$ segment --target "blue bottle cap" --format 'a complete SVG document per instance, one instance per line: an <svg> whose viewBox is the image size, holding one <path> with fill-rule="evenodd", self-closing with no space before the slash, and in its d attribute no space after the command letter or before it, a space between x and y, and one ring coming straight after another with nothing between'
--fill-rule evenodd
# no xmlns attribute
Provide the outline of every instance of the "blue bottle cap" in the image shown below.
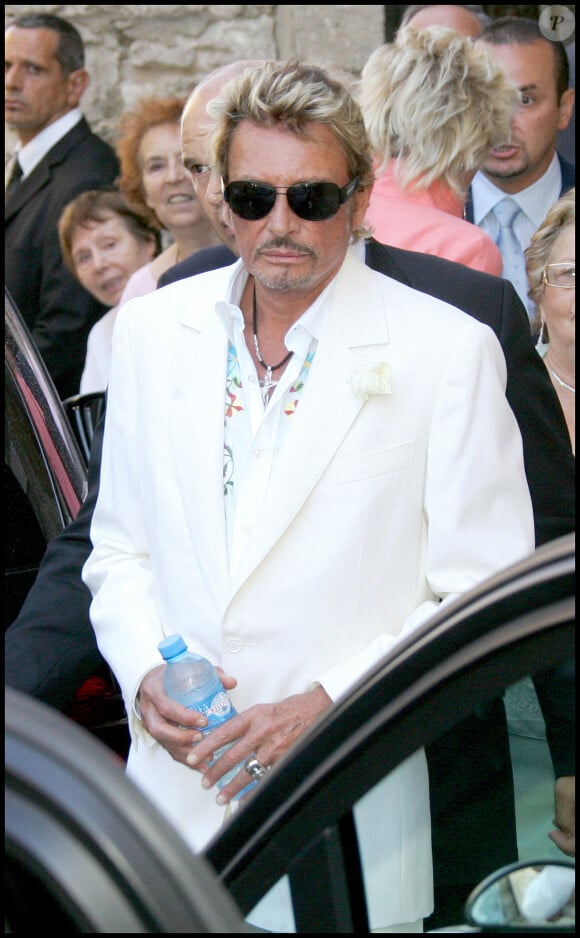
<svg viewBox="0 0 580 938"><path fill-rule="evenodd" d="M178 634L174 634L166 637L158 643L158 648L164 660L167 660L187 650L187 646L182 636Z"/></svg>

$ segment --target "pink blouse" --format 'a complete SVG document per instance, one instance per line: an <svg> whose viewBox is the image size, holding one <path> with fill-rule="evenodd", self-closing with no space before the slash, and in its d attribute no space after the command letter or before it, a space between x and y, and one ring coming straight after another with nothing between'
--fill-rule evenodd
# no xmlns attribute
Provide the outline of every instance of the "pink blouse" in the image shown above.
<svg viewBox="0 0 580 938"><path fill-rule="evenodd" d="M396 247L439 256L494 275L501 276L503 268L501 253L490 237L476 225L463 219L463 203L442 183L436 182L427 189L416 190L411 188L403 189L394 181L392 164L383 174L377 177L373 187L365 220L376 240Z"/></svg>

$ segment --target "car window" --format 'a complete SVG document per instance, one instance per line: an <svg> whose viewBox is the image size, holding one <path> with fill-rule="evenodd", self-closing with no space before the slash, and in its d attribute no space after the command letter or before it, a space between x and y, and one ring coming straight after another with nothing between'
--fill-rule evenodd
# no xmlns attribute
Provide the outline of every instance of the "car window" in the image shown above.
<svg viewBox="0 0 580 938"><path fill-rule="evenodd" d="M505 703L508 723L510 751L515 791L516 823L519 860L562 859L563 854L547 836L549 831L553 829L555 773L547 740L545 721L532 679L528 676L510 687L505 693Z"/></svg>
<svg viewBox="0 0 580 938"><path fill-rule="evenodd" d="M501 707L507 718L509 730L509 753L514 784L517 842L517 852L512 861L561 859L565 857L547 836L553 828L555 776L547 740L545 723L531 676L527 675L512 684L489 705ZM405 910L400 907L400 895L389 887L396 880L400 856L391 847L390 838L396 821L380 809L388 789L401 785L400 771L388 773L367 793L353 803L354 820L362 870L362 878L370 930L383 930L388 923L405 921ZM439 806L449 819L449 825L441 828L448 836L450 879L457 878L453 855L454 843L453 832L454 818L461 817L461 827L455 834L474 844L474 852L481 852L477 821L483 795L488 796L488 786L493 786L497 763L506 757L506 752L482 751L481 770L488 776L476 790L464 786L461 765L450 763L446 768L449 773L457 773L456 802ZM290 877L285 874L248 913L246 921L257 928L279 933L297 933ZM422 843L421 831L410 826L405 833L407 848L413 855L410 860L417 870L417 882L421 880L421 866L427 859L417 845ZM484 712L479 704L461 723L475 734ZM425 756L423 748L404 761L410 771L408 780L413 778L413 763ZM491 849L487 865L487 876L501 865ZM505 818L498 800L497 826L512 822L511 814ZM468 899L470 874L467 869L464 899ZM419 810L415 822L420 827L423 815ZM317 900L312 892L307 898L308 903ZM432 740L426 752L434 748ZM454 924L464 924L463 917ZM471 772L464 777L474 779ZM454 736L446 729L445 736Z"/></svg>

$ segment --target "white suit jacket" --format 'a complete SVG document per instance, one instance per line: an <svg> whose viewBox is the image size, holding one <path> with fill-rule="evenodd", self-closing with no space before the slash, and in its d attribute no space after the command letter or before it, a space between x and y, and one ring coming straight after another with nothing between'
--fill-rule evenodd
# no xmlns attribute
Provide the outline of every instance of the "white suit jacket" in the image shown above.
<svg viewBox="0 0 580 938"><path fill-rule="evenodd" d="M239 681L231 696L237 709L303 692L319 681L336 700L404 633L429 616L439 604L534 549L534 528L518 427L504 395L506 373L502 350L492 330L456 309L369 269L349 251L337 276L312 369L234 579L229 574L222 481L227 337L215 311L216 301L238 301L245 278L241 262L178 282L126 304L119 312L114 337L99 494L91 531L94 548L84 568L84 579L93 593L91 615L100 649L118 677L130 716L133 742L127 768L198 850L217 829L225 810L214 804L215 792L201 790L199 774L174 762L158 744L151 745L132 709L142 675L161 662L156 643L165 635L180 632L192 650L204 654ZM391 369L391 393L360 400L349 383L356 366L385 361ZM426 775L416 768L401 788L401 814L412 818L426 793ZM426 841L419 837L416 854L407 849L403 881L416 879ZM415 889L406 892L413 915Z"/></svg>

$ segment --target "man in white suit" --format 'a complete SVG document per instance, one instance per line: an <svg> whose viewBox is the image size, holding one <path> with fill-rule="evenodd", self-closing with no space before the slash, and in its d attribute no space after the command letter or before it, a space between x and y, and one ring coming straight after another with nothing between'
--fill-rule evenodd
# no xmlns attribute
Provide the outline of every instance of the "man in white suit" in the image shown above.
<svg viewBox="0 0 580 938"><path fill-rule="evenodd" d="M524 471L521 437L505 396L505 361L493 331L454 308L365 267L361 226L374 176L361 113L347 91L320 70L300 63L270 63L248 70L227 86L225 102L212 104L216 123L209 145L220 176L241 258L234 265L186 279L128 304L120 311L115 333L99 492L91 530L93 548L82 573L93 594L91 615L98 643L122 687L133 736L127 769L197 851L219 829L231 798L249 782L245 770L216 796L211 787L229 768L253 755L265 766L275 765L306 728L406 633L455 596L535 548L532 509ZM428 787L424 754L420 751L397 770L397 800L383 802L372 818L389 858L390 887L371 908L372 928L419 930L432 905ZM208 764L215 742L199 733L206 720L165 698L157 642L174 631L220 667L238 713L220 732L220 742L237 741L212 767Z"/></svg>

